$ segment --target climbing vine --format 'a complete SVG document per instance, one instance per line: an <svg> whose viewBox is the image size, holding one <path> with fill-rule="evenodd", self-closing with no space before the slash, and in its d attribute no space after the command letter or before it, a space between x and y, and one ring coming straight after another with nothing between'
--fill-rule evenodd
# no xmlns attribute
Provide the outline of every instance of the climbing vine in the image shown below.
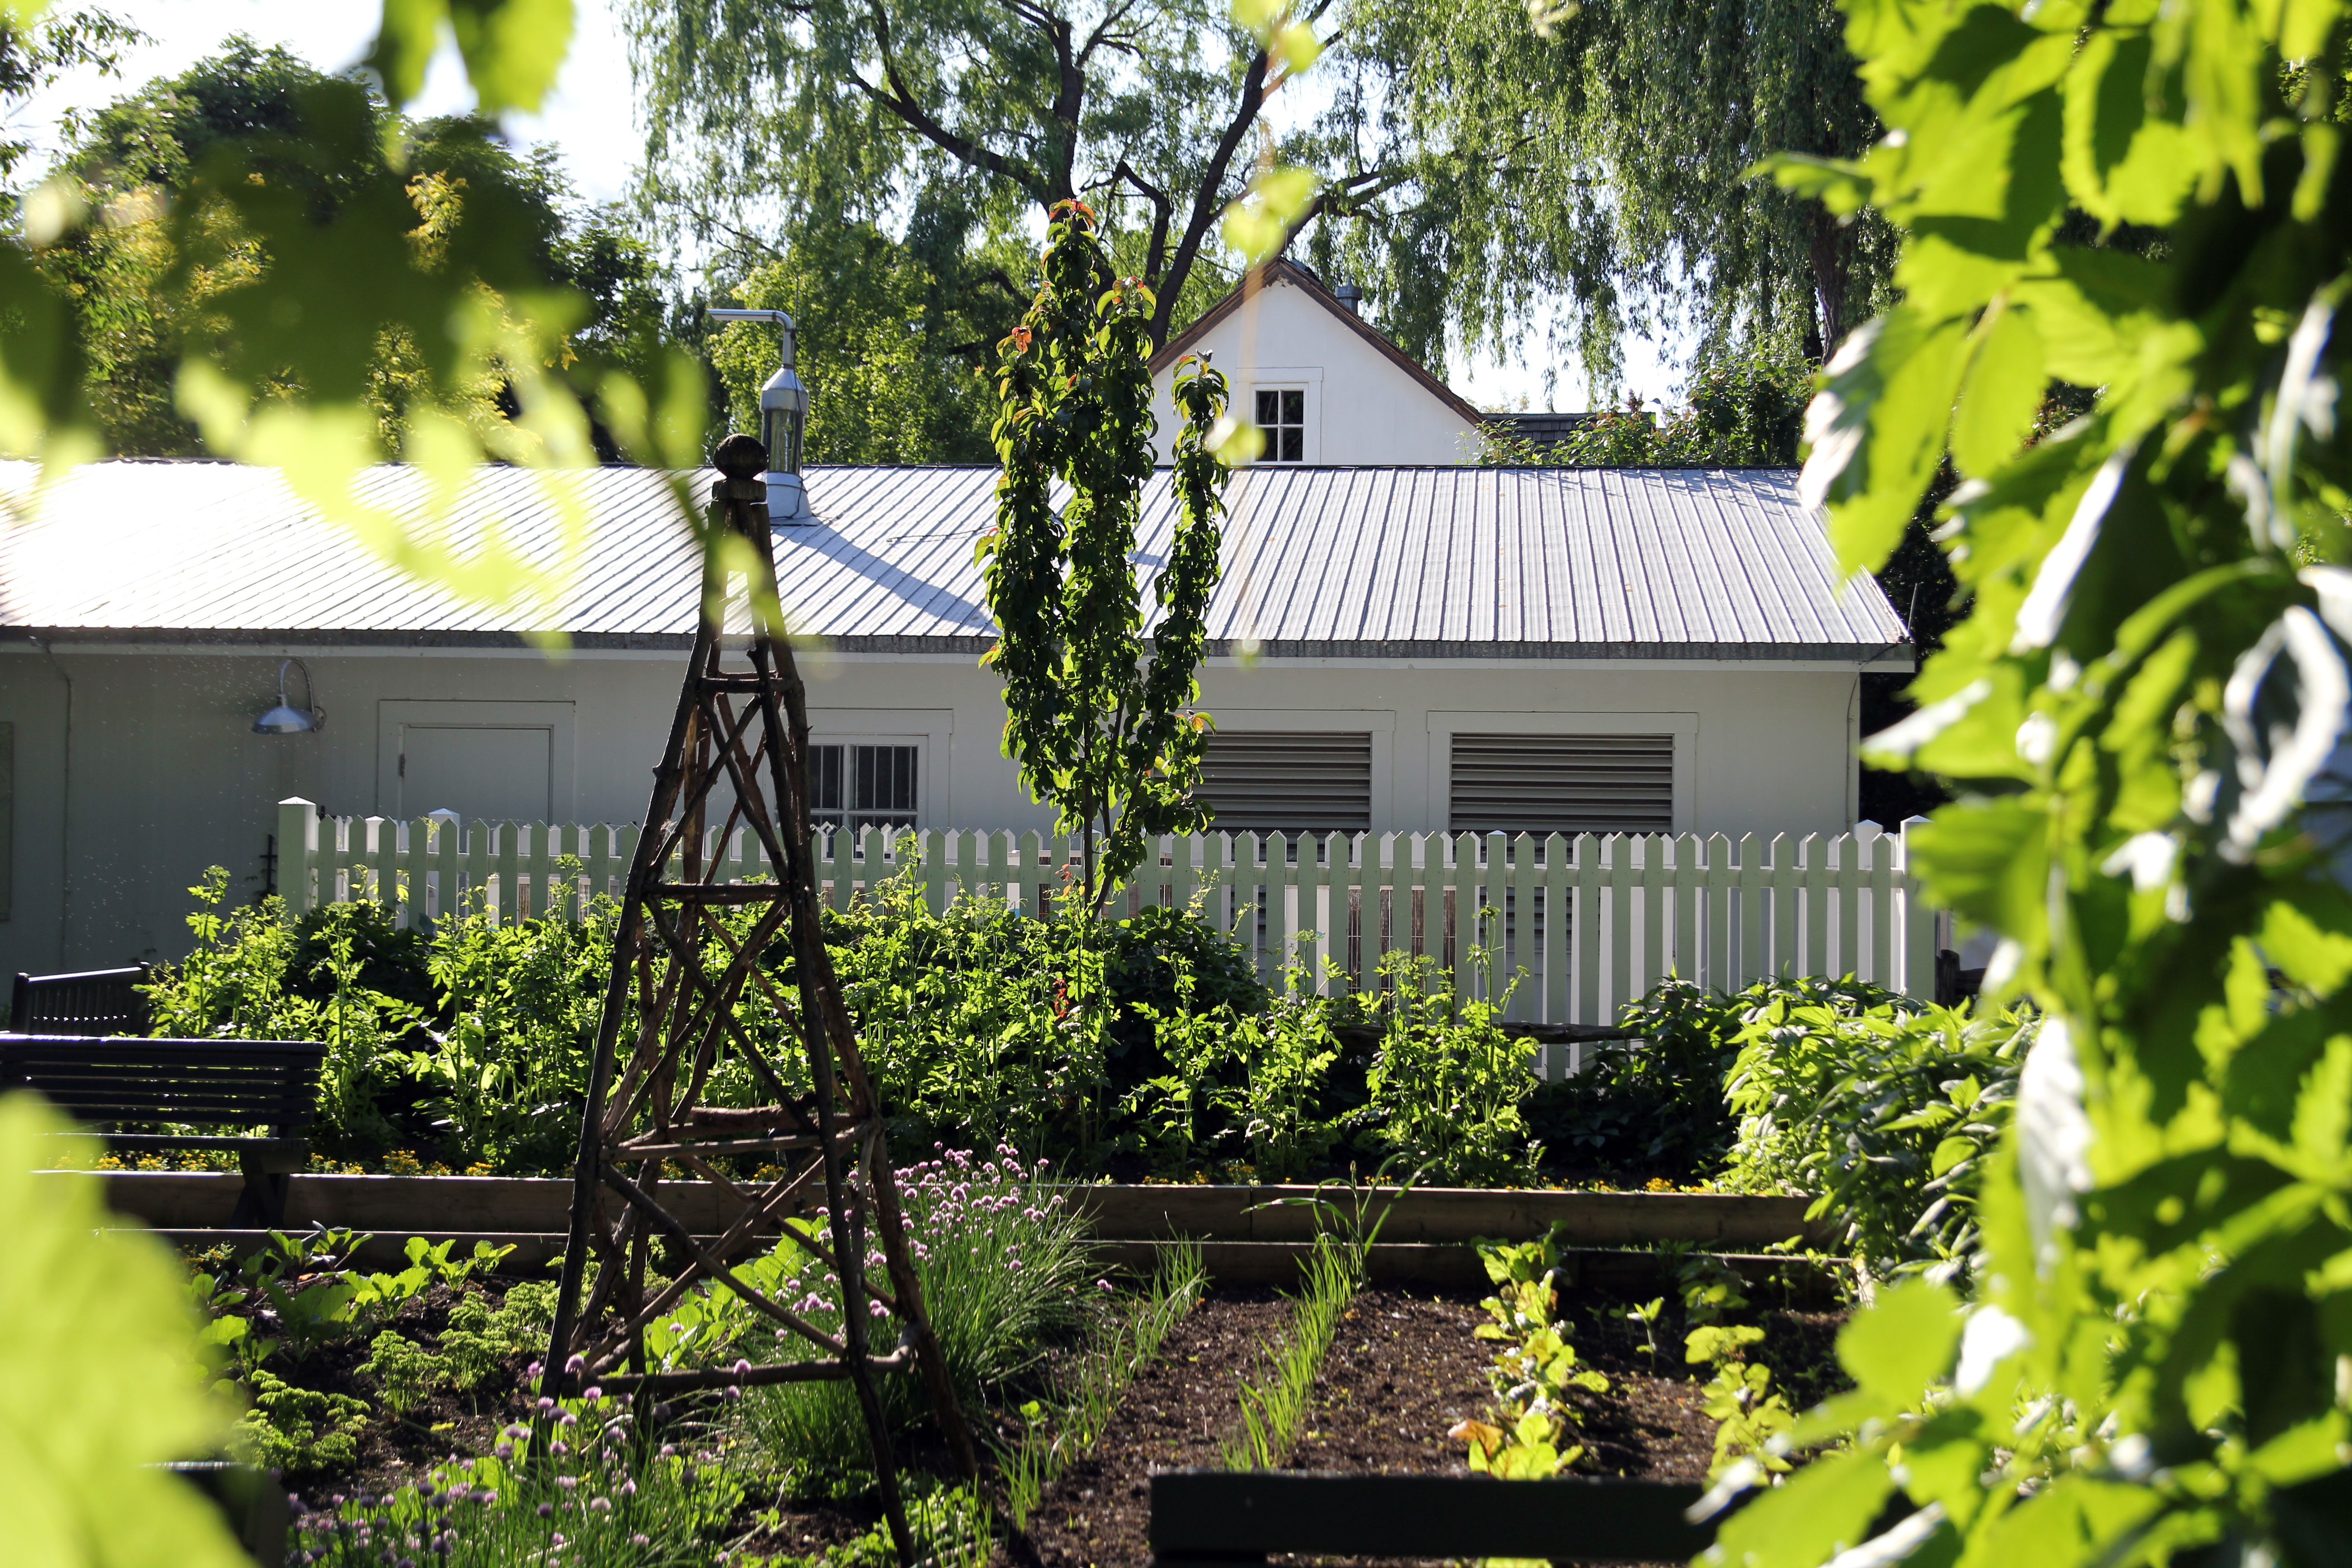
<svg viewBox="0 0 2352 1568"><path fill-rule="evenodd" d="M1150 837L1199 830L1206 817L1191 795L1210 722L1195 710L1209 598L1217 582L1225 468L1210 447L1228 399L1223 375L1189 355L1176 369L1172 395L1182 426L1175 443L1171 542L1154 585L1157 614L1147 628L1134 563L1145 489L1154 471L1150 292L1138 279L1117 275L1088 206L1066 200L1051 212L1042 288L1018 327L999 345L998 416L992 433L1003 463L994 527L979 547L999 637L983 660L1003 679L1005 750L1033 796L1057 808L1057 830L1081 837L1084 909L1094 910L1140 863Z"/></svg>

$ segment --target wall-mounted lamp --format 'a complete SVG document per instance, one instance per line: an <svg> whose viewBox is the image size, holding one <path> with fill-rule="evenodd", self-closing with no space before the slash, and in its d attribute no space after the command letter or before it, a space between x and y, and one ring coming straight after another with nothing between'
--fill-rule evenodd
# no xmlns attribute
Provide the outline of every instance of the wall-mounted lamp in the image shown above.
<svg viewBox="0 0 2352 1568"><path fill-rule="evenodd" d="M326 715L315 706L315 688L307 668L300 659L289 658L281 663L277 704L257 717L252 727L256 734L277 735L313 732L323 728ZM289 703L286 689L286 673L288 667L302 665L306 695L313 705L308 708L295 708Z"/></svg>

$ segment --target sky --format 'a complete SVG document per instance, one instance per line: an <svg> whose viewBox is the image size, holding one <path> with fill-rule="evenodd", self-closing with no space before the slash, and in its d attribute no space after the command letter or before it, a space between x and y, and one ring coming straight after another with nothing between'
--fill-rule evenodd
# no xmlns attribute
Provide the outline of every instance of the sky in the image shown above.
<svg viewBox="0 0 2352 1568"><path fill-rule="evenodd" d="M177 73L242 31L264 45L279 44L324 71L355 64L371 44L380 7L369 0L115 0L110 7L155 40L126 56L119 80L83 71L29 102L14 119L50 146L58 116L71 107L98 105L155 77ZM574 42L553 92L540 113L509 115L506 128L518 142L555 144L578 193L592 202L617 201L625 193L643 150L627 54L614 0L578 0ZM1449 382L1460 395L1479 406L1576 409L1589 405L1580 373L1566 365L1549 402L1541 383L1546 332L1538 322L1525 338L1535 362L1525 363L1476 355L1466 365L1457 351L1447 368ZM1626 386L1654 405L1673 400L1684 379L1687 345L1629 341L1625 346ZM453 46L446 45L413 111L425 116L467 110L472 101Z"/></svg>

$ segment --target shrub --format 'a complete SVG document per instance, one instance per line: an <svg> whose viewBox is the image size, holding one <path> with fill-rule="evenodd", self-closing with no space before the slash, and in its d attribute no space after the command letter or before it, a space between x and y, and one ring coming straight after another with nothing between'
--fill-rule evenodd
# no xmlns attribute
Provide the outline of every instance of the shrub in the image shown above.
<svg viewBox="0 0 2352 1568"><path fill-rule="evenodd" d="M1884 994L1875 1001L1855 988L1820 986L1809 997L1790 986L1748 1011L1727 1088L1739 1131L1727 1170L1728 1185L1749 1191L1792 1190L1817 1194L1810 1216L1835 1214L1847 1220L1846 1239L1856 1257L1879 1270L1955 1273L1977 1244L1975 1198L1982 1158L2008 1123L2024 1054L2036 1021L2029 1015L2009 1011L1989 1019Z"/></svg>
<svg viewBox="0 0 2352 1568"><path fill-rule="evenodd" d="M1531 1173L1538 1150L1523 1146L1525 1104L1534 1090L1534 1042L1508 1036L1499 1025L1508 994L1490 1003L1458 997L1432 958L1391 952L1381 960L1382 993L1376 1011L1383 1034L1366 1079L1367 1103L1359 1119L1372 1131L1379 1149L1432 1180L1449 1184L1484 1184Z"/></svg>
<svg viewBox="0 0 2352 1568"><path fill-rule="evenodd" d="M1776 982L1732 996L1671 977L1621 1012L1620 1023L1643 1031L1640 1042L1586 1047L1581 1070L1538 1088L1528 1111L1529 1127L1556 1157L1614 1171L1636 1171L1684 1180L1714 1174L1731 1142L1735 1124L1722 1095L1746 1010Z"/></svg>
<svg viewBox="0 0 2352 1568"><path fill-rule="evenodd" d="M264 1369L251 1373L252 1407L239 1419L232 1437L232 1452L247 1463L296 1474L347 1468L357 1460L356 1440L370 1417L363 1402L345 1395L318 1392L292 1385Z"/></svg>

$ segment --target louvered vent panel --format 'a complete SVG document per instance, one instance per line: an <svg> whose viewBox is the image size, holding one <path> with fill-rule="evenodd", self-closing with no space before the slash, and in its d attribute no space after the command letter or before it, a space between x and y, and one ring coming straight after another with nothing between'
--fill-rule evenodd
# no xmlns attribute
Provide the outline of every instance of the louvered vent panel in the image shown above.
<svg viewBox="0 0 2352 1568"><path fill-rule="evenodd" d="M1454 735L1452 742L1450 824L1454 831L1574 834L1619 832L1671 833L1674 738L1670 735Z"/></svg>
<svg viewBox="0 0 2352 1568"><path fill-rule="evenodd" d="M1370 817L1371 739L1369 733L1269 733L1220 732L1210 736L1196 796L1211 807L1213 831L1366 830Z"/></svg>

